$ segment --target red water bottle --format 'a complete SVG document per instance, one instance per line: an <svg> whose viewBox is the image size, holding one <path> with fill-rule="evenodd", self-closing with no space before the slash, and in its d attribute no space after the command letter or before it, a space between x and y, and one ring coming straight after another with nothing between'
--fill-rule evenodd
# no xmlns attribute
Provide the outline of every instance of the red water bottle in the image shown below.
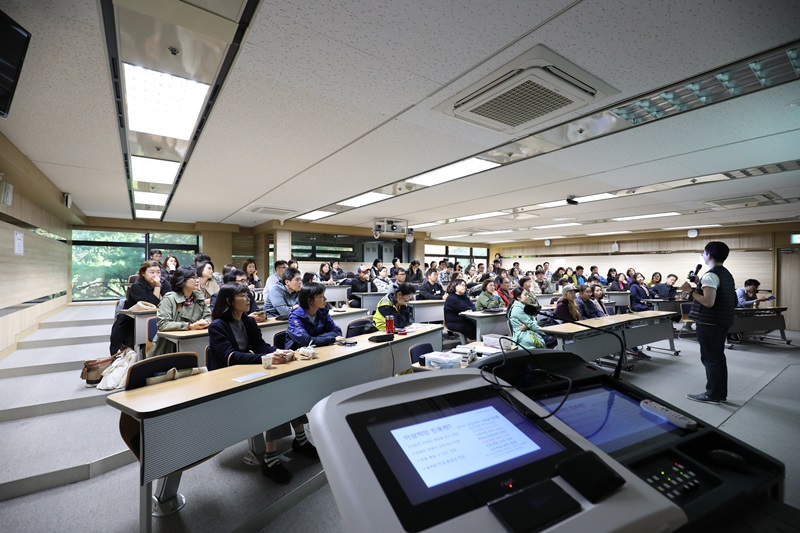
<svg viewBox="0 0 800 533"><path fill-rule="evenodd" d="M389 315L387 316L386 317L386 333L395 333L394 322L394 317L393 315Z"/></svg>

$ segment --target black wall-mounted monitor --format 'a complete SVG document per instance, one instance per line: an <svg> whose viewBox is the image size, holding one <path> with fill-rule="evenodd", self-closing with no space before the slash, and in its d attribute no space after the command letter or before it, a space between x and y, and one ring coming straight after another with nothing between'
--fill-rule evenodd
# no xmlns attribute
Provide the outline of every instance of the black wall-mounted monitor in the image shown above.
<svg viewBox="0 0 800 533"><path fill-rule="evenodd" d="M7 117L21 72L22 67L31 38L31 34L0 9L0 116Z"/></svg>

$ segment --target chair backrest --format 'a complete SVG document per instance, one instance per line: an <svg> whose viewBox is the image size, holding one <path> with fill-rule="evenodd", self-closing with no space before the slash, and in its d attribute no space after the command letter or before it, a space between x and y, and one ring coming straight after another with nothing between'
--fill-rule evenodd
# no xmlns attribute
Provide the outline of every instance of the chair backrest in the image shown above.
<svg viewBox="0 0 800 533"><path fill-rule="evenodd" d="M357 319L348 323L346 330L346 338L349 338L363 334L366 328L372 323L372 319L368 317Z"/></svg>
<svg viewBox="0 0 800 533"><path fill-rule="evenodd" d="M144 357L149 353L153 343L153 340L158 330L157 325L157 317L149 317L146 322L146 337L145 350Z"/></svg>
<svg viewBox="0 0 800 533"><path fill-rule="evenodd" d="M611 304L605 306L606 312L609 315L613 315L616 313L616 309L615 305Z"/></svg>
<svg viewBox="0 0 800 533"><path fill-rule="evenodd" d="M124 305L126 301L126 297L121 297L123 298L120 298L115 308L115 320L118 315L120 311L124 309Z"/></svg>
<svg viewBox="0 0 800 533"><path fill-rule="evenodd" d="M284 330L275 334L273 338L273 346L279 349L285 349L286 343L287 331Z"/></svg>
<svg viewBox="0 0 800 533"><path fill-rule="evenodd" d="M158 373L165 372L172 368L183 369L198 367L198 356L196 352L180 352L176 353L166 354L145 359L129 366L125 390L132 390L146 385L146 378L151 377Z"/></svg>
<svg viewBox="0 0 800 533"><path fill-rule="evenodd" d="M420 343L414 345L409 348L409 353L412 364L419 362L420 356L433 352L433 347L431 343Z"/></svg>
<svg viewBox="0 0 800 533"><path fill-rule="evenodd" d="M138 274L135 274L128 277L128 283L132 283L136 282L138 278Z"/></svg>
<svg viewBox="0 0 800 533"><path fill-rule="evenodd" d="M689 314L691 310L692 305L691 302L680 303L680 307L683 321L687 321L691 319L689 319Z"/></svg>

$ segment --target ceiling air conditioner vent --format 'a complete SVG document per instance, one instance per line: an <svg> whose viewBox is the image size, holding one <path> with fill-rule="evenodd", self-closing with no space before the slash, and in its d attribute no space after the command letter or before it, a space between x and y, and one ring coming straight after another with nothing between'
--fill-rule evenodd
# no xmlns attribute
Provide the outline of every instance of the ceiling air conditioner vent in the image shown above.
<svg viewBox="0 0 800 533"><path fill-rule="evenodd" d="M289 215L295 213L295 211L283 208L274 207L259 205L255 205L247 208L246 209L247 212L261 215L269 216L277 218L284 218Z"/></svg>
<svg viewBox="0 0 800 533"><path fill-rule="evenodd" d="M752 195L748 196L722 199L711 201L703 202L703 204L713 208L729 209L747 207L752 207L760 205L772 204L772 198L765 195Z"/></svg>
<svg viewBox="0 0 800 533"><path fill-rule="evenodd" d="M568 62L542 45L538 45L446 101L435 109L457 118L504 133L515 134L565 114L598 102L611 95L618 94L617 90L580 68Z"/></svg>

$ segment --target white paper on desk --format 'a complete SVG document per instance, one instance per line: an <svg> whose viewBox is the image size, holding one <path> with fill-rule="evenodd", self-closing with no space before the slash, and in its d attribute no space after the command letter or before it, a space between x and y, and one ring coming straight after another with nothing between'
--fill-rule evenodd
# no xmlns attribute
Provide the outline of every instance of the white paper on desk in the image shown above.
<svg viewBox="0 0 800 533"><path fill-rule="evenodd" d="M264 372L257 372L234 378L232 380L240 383L268 375L268 373Z"/></svg>
<svg viewBox="0 0 800 533"><path fill-rule="evenodd" d="M491 355L501 353L503 349L493 347L485 346L475 346L474 348L477 353L482 354Z"/></svg>

